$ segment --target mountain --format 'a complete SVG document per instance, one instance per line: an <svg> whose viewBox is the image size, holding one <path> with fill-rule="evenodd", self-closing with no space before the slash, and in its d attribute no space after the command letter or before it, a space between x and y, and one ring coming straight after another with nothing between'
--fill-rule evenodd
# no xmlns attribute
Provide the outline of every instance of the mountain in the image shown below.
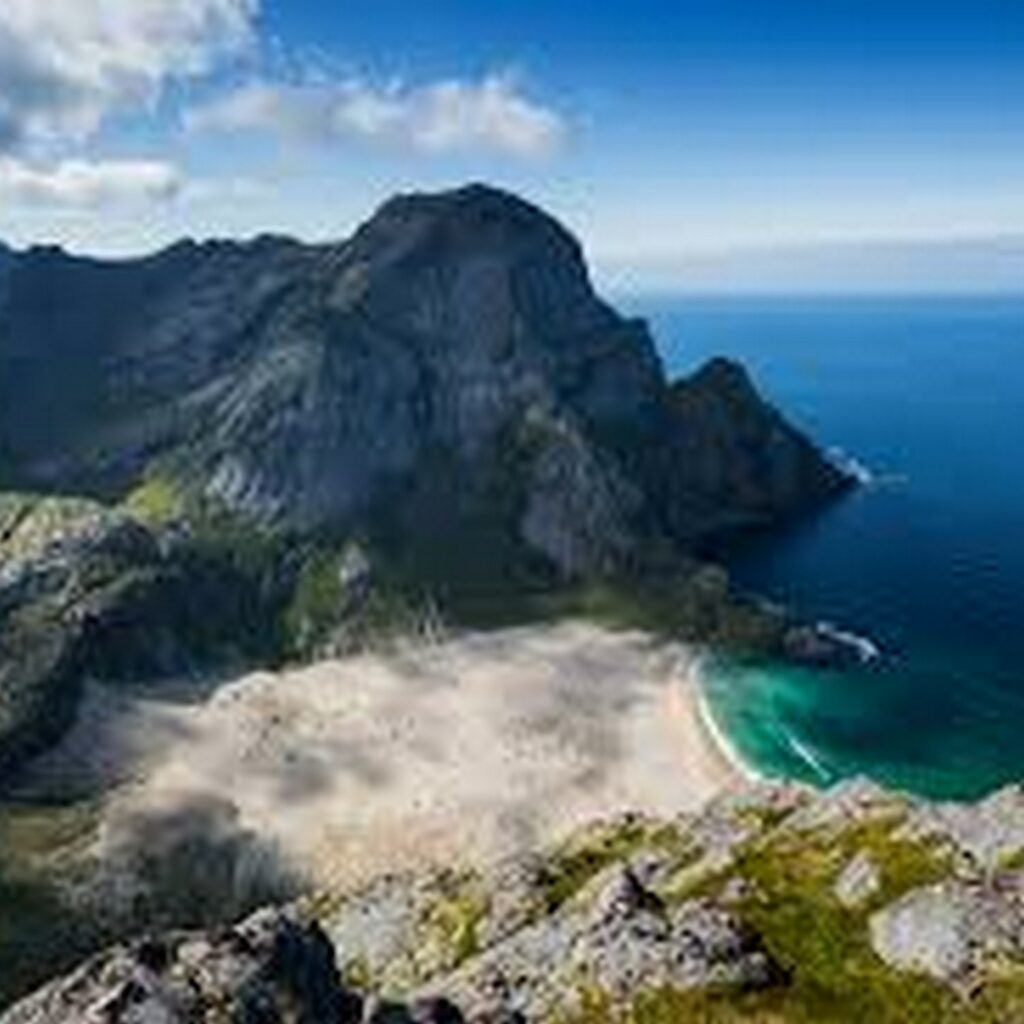
<svg viewBox="0 0 1024 1024"><path fill-rule="evenodd" d="M0 307L0 445L2 482L13 488L120 498L145 480L277 529L346 533L398 519L391 534L408 539L429 525L432 543L444 532L464 538L467 523L544 560L564 575L608 570L638 556L649 537L687 545L727 529L769 525L841 490L846 479L757 397L739 368L716 364L675 389L667 382L645 324L620 317L594 294L579 244L550 217L519 199L482 185L446 193L403 196L388 202L348 242L315 247L269 236L250 243L182 243L148 259L105 263L38 248L15 258Z"/></svg>
<svg viewBox="0 0 1024 1024"><path fill-rule="evenodd" d="M41 247L0 257L0 489L0 632L0 766L9 767L51 743L73 718L82 680L150 679L224 666L347 652L383 628L417 629L423 608L475 619L523 614L516 595L551 602L565 587L612 580L630 590L603 603L705 642L788 649L781 616L732 596L721 572L703 569L694 556L706 541L734 531L774 526L840 494L852 482L757 394L741 366L718 359L684 382L668 382L645 324L623 318L595 295L579 243L549 216L515 196L476 184L456 191L391 199L349 241L313 247L270 235L248 242L181 243L145 259L100 262Z"/></svg>
<svg viewBox="0 0 1024 1024"><path fill-rule="evenodd" d="M938 805L890 794L860 780L819 795L799 787L758 786L718 798L698 811L663 821L634 816L588 825L555 848L510 858L483 869L391 873L356 891L322 892L292 908L262 911L231 928L150 936L109 950L7 1010L0 1024L70 1024L98 1020L121 1024L137 1021L344 1024L528 1024L556 1020L572 1024L704 1022L711 1024L992 1024L1022 1020L1024 795L1015 787L973 805Z"/></svg>

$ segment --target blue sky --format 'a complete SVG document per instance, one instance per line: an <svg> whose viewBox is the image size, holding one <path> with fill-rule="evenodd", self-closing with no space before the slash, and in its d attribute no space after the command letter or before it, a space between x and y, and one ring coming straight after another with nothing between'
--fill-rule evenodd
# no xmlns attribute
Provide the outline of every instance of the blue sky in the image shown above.
<svg viewBox="0 0 1024 1024"><path fill-rule="evenodd" d="M1023 272L1019 247L1004 240L1024 236L1024 4L991 0L960 2L751 0L606 2L590 5L512 0L302 0L5 0L0 7L0 235L19 244L52 240L95 251L132 253L178 236L286 231L310 238L340 237L395 189L434 188L480 178L513 188L556 211L579 233L609 279L672 286L679 277L713 286L756 284L758 261L783 251L796 277L813 285L823 271L792 253L850 247L840 265L853 286L884 258L914 252L912 279L920 287L1001 287ZM950 259L958 243L970 244L1001 238L988 258ZM927 251L936 252L931 281Z"/></svg>

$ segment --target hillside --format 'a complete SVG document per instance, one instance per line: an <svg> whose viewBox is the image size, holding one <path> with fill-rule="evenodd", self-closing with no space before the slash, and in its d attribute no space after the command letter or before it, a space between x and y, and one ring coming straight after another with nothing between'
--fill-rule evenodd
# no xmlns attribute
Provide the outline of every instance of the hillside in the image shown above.
<svg viewBox="0 0 1024 1024"><path fill-rule="evenodd" d="M797 788L754 787L673 819L629 817L591 825L556 847L501 862L482 872L448 870L418 875L391 874L357 890L322 892L284 911L263 911L233 929L154 936L105 953L8 1011L2 1024L74 1024L101 1019L116 1024L140 1021L353 1024L361 1021L622 1024L811 1024L992 1024L1022 1020L1024 996L1020 858L1024 841L1024 807L1019 790L1007 790L974 807L933 805L898 798L859 781L819 795Z"/></svg>

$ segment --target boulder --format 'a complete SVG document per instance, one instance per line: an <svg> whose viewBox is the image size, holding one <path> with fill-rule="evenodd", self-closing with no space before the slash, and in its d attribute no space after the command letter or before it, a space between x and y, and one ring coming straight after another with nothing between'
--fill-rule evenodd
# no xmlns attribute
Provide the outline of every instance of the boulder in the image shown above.
<svg viewBox="0 0 1024 1024"><path fill-rule="evenodd" d="M968 988L983 978L985 969L1010 961L1019 961L1024 953L1024 876L1016 874L1001 878L997 884L953 880L911 891L898 901L875 914L870 923L872 946L881 959L896 969L927 974L941 981Z"/></svg>

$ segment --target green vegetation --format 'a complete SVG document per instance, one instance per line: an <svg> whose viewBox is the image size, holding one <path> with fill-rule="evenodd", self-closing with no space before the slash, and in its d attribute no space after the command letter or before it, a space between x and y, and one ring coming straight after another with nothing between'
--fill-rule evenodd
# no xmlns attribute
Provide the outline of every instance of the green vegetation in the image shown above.
<svg viewBox="0 0 1024 1024"><path fill-rule="evenodd" d="M738 993L727 991L685 991L669 988L656 989L641 993L629 1006L617 1006L608 994L592 988L585 988L580 994L580 1004L575 1013L556 1017L550 1024L783 1024L789 1020L781 1010L782 995L778 992L762 993Z"/></svg>
<svg viewBox="0 0 1024 1024"><path fill-rule="evenodd" d="M739 847L730 866L695 877L687 873L693 862L683 854L675 865L677 876L690 879L687 891L674 891L672 878L658 893L668 901L719 895L729 881L743 880L730 904L735 914L756 934L779 971L776 983L761 991L657 989L640 993L627 1005L619 1005L609 994L593 989L583 990L578 1010L552 1024L828 1024L1011 1024L1024 1018L1024 965L1005 964L969 1000L928 977L896 972L881 961L871 949L868 922L872 913L911 889L930 885L950 875L949 852L940 845L899 837L900 815L895 812L845 827L809 830L774 829L775 821L766 821L756 837ZM597 870L624 856L634 855L646 845L642 831L628 829L619 835L598 835L580 847L576 858L562 854L561 885L570 896ZM833 889L843 869L857 853L868 854L879 873L880 887L862 906L852 910L841 905ZM684 830L675 836L673 849L686 850Z"/></svg>
<svg viewBox="0 0 1024 1024"><path fill-rule="evenodd" d="M471 877L454 880L439 899L431 905L423 923L428 943L432 937L441 948L449 970L456 968L480 952L478 929L488 910L487 901L474 885Z"/></svg>
<svg viewBox="0 0 1024 1024"><path fill-rule="evenodd" d="M311 549L301 565L296 582L282 613L282 629L285 657L303 660L316 656L326 648L335 653L383 645L395 639L419 636L441 622L441 616L427 591L412 585L404 586L386 566L371 565L361 545L354 541L333 545L324 545Z"/></svg>
<svg viewBox="0 0 1024 1024"><path fill-rule="evenodd" d="M946 1019L953 996L937 984L924 978L899 975L885 966L870 949L866 911L842 908L832 890L848 852L845 842L816 844L808 837L797 836L793 841L752 849L741 857L735 873L751 883L737 911L761 938L768 953L787 978L786 1019L802 1021L924 1024ZM913 874L924 867L924 859L917 859L901 846L894 854L896 871L893 878L909 885ZM888 864L884 858L878 865L884 876Z"/></svg>
<svg viewBox="0 0 1024 1024"><path fill-rule="evenodd" d="M127 512L145 523L153 525L163 525L178 519L186 512L187 498L184 490L178 483L168 476L150 475L127 496L123 503L123 507Z"/></svg>
<svg viewBox="0 0 1024 1024"><path fill-rule="evenodd" d="M586 885L606 868L613 864L625 861L641 849L669 850L684 858L689 854L689 849L675 828L641 818L632 818L624 821L598 825L584 831L555 851L545 863L544 895L547 912L554 912L584 889Z"/></svg>
<svg viewBox="0 0 1024 1024"><path fill-rule="evenodd" d="M101 931L97 922L85 922L66 901L54 880L60 873L60 865L91 840L97 819L97 809L89 804L28 806L0 805L0 1007L55 975L68 969L96 946Z"/></svg>

